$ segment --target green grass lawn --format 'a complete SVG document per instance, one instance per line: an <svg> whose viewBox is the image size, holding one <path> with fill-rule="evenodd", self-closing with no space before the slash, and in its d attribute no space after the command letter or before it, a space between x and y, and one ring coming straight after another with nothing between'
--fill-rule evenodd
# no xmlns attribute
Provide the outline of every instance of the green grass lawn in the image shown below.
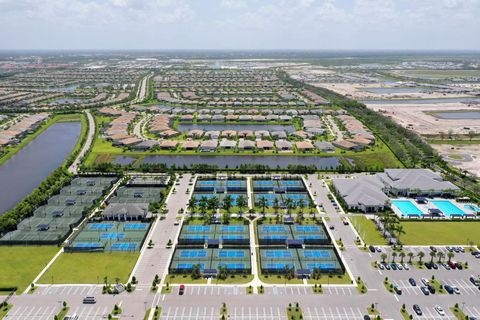
<svg viewBox="0 0 480 320"><path fill-rule="evenodd" d="M480 223L475 221L457 222L400 222L406 233L401 236L401 242L407 245L451 245L455 244L464 245L468 245L470 240L476 245L480 244Z"/></svg>
<svg viewBox="0 0 480 320"><path fill-rule="evenodd" d="M342 275L332 275L330 278L330 275L324 275L318 279L309 279L307 280L308 284L313 284L311 285L318 284L352 284L352 281L347 273L346 273Z"/></svg>
<svg viewBox="0 0 480 320"><path fill-rule="evenodd" d="M18 292L23 291L28 286L59 250L59 248L52 246L44 246L40 247L32 246L27 247L15 246L0 246L0 287L18 287Z"/></svg>
<svg viewBox="0 0 480 320"><path fill-rule="evenodd" d="M296 278L295 277L290 280L287 279L281 274L276 275L272 274L270 275L260 275L259 277L262 282L270 284L303 284L303 280Z"/></svg>
<svg viewBox="0 0 480 320"><path fill-rule="evenodd" d="M356 215L358 216L350 216L349 218L352 224L355 228L361 237L367 245L386 245L387 243L380 232L377 229L374 222L372 220L368 219L364 216Z"/></svg>
<svg viewBox="0 0 480 320"><path fill-rule="evenodd" d="M183 274L185 275L167 275L165 282L167 282L170 284L207 284L207 279L202 278L196 279L192 279L191 275L187 274Z"/></svg>
<svg viewBox="0 0 480 320"><path fill-rule="evenodd" d="M117 277L121 283L126 283L131 272L140 254L138 253L63 253L47 271L40 280L39 283L69 284L73 283L88 284L104 283L104 277L108 277L108 283L115 283Z"/></svg>

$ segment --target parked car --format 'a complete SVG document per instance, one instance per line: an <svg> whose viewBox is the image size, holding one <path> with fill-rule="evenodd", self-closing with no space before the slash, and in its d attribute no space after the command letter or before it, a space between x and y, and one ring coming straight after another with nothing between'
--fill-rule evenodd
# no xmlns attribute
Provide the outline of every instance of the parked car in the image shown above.
<svg viewBox="0 0 480 320"><path fill-rule="evenodd" d="M447 270L451 270L450 266L446 263L442 263L443 267Z"/></svg>
<svg viewBox="0 0 480 320"><path fill-rule="evenodd" d="M181 284L183 285L180 285L179 290L179 295L183 295L185 290L185 285Z"/></svg>
<svg viewBox="0 0 480 320"><path fill-rule="evenodd" d="M409 278L409 282L412 286L416 286L416 282L413 278Z"/></svg>
<svg viewBox="0 0 480 320"><path fill-rule="evenodd" d="M404 263L403 266L405 270L409 270L410 268L408 264L406 263Z"/></svg>
<svg viewBox="0 0 480 320"><path fill-rule="evenodd" d="M383 263L379 263L378 266L378 267L380 270L384 270L385 268L384 264Z"/></svg>
<svg viewBox="0 0 480 320"><path fill-rule="evenodd" d="M430 292L426 286L422 286L421 288L421 292L422 291L424 295L429 295L430 293Z"/></svg>
<svg viewBox="0 0 480 320"><path fill-rule="evenodd" d="M379 253L383 252L381 251L383 250L379 247L376 247L376 251Z"/></svg>
<svg viewBox="0 0 480 320"><path fill-rule="evenodd" d="M433 286L429 284L428 286L427 284L427 288L431 294L435 294L436 292L436 290Z"/></svg>
<svg viewBox="0 0 480 320"><path fill-rule="evenodd" d="M453 288L449 285L445 285L444 288L449 294L454 294L454 292Z"/></svg>
<svg viewBox="0 0 480 320"><path fill-rule="evenodd" d="M436 247L432 246L430 246L430 250L434 252L438 252L437 251Z"/></svg>
<svg viewBox="0 0 480 320"><path fill-rule="evenodd" d="M424 285L428 285L429 284L429 280L425 278L422 278L421 281Z"/></svg>
<svg viewBox="0 0 480 320"><path fill-rule="evenodd" d="M463 253L465 253L465 249L462 247L458 247L460 252Z"/></svg>
<svg viewBox="0 0 480 320"><path fill-rule="evenodd" d="M450 260L449 262L448 260L448 265L449 265L451 269L455 269L457 268L457 264L454 260Z"/></svg>
<svg viewBox="0 0 480 320"><path fill-rule="evenodd" d="M443 309L444 308L441 308L438 304L437 306L436 304L435 309L440 316L444 316L446 315Z"/></svg>
<svg viewBox="0 0 480 320"><path fill-rule="evenodd" d="M401 264L397 264L398 271L399 270L403 270L403 265Z"/></svg>
<svg viewBox="0 0 480 320"><path fill-rule="evenodd" d="M96 301L95 297L91 296L88 296L83 299L83 304L95 304L96 302Z"/></svg>
<svg viewBox="0 0 480 320"><path fill-rule="evenodd" d="M397 270L397 265L395 263L391 263L391 265L390 265L392 269L393 270Z"/></svg>
<svg viewBox="0 0 480 320"><path fill-rule="evenodd" d="M434 263L429 262L427 262L424 264L426 268L430 270L431 268L432 270L433 264Z"/></svg>
<svg viewBox="0 0 480 320"><path fill-rule="evenodd" d="M386 270L391 270L391 268L389 264L387 263L384 265Z"/></svg>
<svg viewBox="0 0 480 320"><path fill-rule="evenodd" d="M396 286L393 287L393 288L396 294L401 295L402 294L402 290Z"/></svg>
<svg viewBox="0 0 480 320"><path fill-rule="evenodd" d="M446 246L446 250L450 252L454 251L453 250L453 248L448 246Z"/></svg>
<svg viewBox="0 0 480 320"><path fill-rule="evenodd" d="M414 312L418 315L420 316L422 315L422 311L419 305L418 304L414 304L413 307Z"/></svg>
<svg viewBox="0 0 480 320"><path fill-rule="evenodd" d="M332 225L330 225L329 228L330 230L334 230L336 228Z"/></svg>
<svg viewBox="0 0 480 320"><path fill-rule="evenodd" d="M370 244L369 249L372 253L375 253L376 251L374 246L372 244L371 246Z"/></svg>
<svg viewBox="0 0 480 320"><path fill-rule="evenodd" d="M454 291L455 294L460 294L460 291L458 287L452 287Z"/></svg>
<svg viewBox="0 0 480 320"><path fill-rule="evenodd" d="M432 263L432 268L436 270L438 269L438 265L434 263Z"/></svg>
<svg viewBox="0 0 480 320"><path fill-rule="evenodd" d="M473 275L471 275L469 279L472 283L473 284L476 286L480 286L480 281L478 277Z"/></svg>

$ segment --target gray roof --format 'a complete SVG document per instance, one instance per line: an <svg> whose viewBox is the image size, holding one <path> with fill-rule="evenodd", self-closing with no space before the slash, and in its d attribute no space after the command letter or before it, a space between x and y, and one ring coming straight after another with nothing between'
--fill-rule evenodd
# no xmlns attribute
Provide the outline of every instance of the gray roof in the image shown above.
<svg viewBox="0 0 480 320"><path fill-rule="evenodd" d="M385 172L378 175L385 185L393 189L414 190L422 190L427 191L432 190L436 191L449 190L460 190L457 186L448 181L444 181L442 177L439 174L427 169L386 169Z"/></svg>
<svg viewBox="0 0 480 320"><path fill-rule="evenodd" d="M348 206L357 206L361 205L368 206L385 206L389 198L387 196L382 190L384 186L377 176L363 176L355 179L334 179L333 184Z"/></svg>
<svg viewBox="0 0 480 320"><path fill-rule="evenodd" d="M315 147L320 150L334 150L335 148L332 143L324 141L319 141L314 143Z"/></svg>
<svg viewBox="0 0 480 320"><path fill-rule="evenodd" d="M146 217L148 212L148 203L111 203L102 211L102 216L107 217L125 216L130 217Z"/></svg>

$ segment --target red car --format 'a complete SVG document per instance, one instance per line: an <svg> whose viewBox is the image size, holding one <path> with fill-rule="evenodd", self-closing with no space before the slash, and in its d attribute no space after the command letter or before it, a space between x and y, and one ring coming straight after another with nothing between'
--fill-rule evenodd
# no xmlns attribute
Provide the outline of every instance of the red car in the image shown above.
<svg viewBox="0 0 480 320"><path fill-rule="evenodd" d="M179 295L183 295L185 290L185 286L182 284L181 286L180 284L179 291Z"/></svg>

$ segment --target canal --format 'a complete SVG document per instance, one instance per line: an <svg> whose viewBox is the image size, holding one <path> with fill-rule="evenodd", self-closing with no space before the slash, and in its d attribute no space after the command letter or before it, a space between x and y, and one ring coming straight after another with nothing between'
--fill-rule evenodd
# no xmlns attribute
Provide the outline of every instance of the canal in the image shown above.
<svg viewBox="0 0 480 320"><path fill-rule="evenodd" d="M12 208L19 202L33 191L46 177L63 163L75 146L81 131L81 122L65 122L63 123L56 123L52 125L43 132L0 167L0 215Z"/></svg>

